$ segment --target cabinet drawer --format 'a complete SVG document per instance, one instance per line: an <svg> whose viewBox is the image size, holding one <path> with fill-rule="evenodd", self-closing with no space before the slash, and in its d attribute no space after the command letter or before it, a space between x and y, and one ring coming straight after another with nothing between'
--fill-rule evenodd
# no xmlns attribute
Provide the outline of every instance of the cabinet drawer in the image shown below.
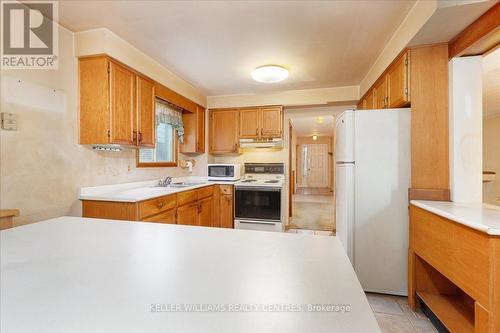
<svg viewBox="0 0 500 333"><path fill-rule="evenodd" d="M177 202L178 206L182 206L197 200L197 190L188 190L190 191L185 191L177 193Z"/></svg>
<svg viewBox="0 0 500 333"><path fill-rule="evenodd" d="M176 224L176 209L170 209L169 211L163 212L159 214L148 217L142 220L143 221L148 222L161 223L172 224Z"/></svg>
<svg viewBox="0 0 500 333"><path fill-rule="evenodd" d="M219 185L220 187L220 194L223 195L232 195L233 193L233 185Z"/></svg>
<svg viewBox="0 0 500 333"><path fill-rule="evenodd" d="M204 187L197 190L197 200L202 199L213 195L213 190L214 186L207 186L209 187Z"/></svg>
<svg viewBox="0 0 500 333"><path fill-rule="evenodd" d="M176 195L168 195L170 196L165 196L149 200L142 202L140 202L138 207L139 209L139 219L141 220L149 216L155 215L162 212L172 209L176 207L177 201Z"/></svg>

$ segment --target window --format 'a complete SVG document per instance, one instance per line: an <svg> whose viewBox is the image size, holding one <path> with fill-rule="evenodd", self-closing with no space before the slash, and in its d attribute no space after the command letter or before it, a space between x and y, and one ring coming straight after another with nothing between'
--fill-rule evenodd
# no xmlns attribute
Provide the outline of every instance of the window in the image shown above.
<svg viewBox="0 0 500 333"><path fill-rule="evenodd" d="M137 167L160 167L177 166L177 142L182 141L183 137L182 108L180 109L171 104L157 98L155 106L156 118L156 141L155 148L142 148L138 150L137 157Z"/></svg>

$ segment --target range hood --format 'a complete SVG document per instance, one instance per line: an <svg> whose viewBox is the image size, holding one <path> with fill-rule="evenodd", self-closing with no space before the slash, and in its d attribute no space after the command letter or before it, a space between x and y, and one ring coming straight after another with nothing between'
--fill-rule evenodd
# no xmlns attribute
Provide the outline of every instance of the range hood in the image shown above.
<svg viewBox="0 0 500 333"><path fill-rule="evenodd" d="M273 139L266 139L262 140L254 139L240 139L240 148L276 148L280 149L283 148L283 139L279 138L275 138Z"/></svg>

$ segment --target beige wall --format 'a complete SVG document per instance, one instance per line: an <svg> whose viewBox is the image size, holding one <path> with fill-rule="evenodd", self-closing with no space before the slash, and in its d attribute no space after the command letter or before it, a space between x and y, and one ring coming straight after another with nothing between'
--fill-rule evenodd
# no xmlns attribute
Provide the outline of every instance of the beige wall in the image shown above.
<svg viewBox="0 0 500 333"><path fill-rule="evenodd" d="M333 163L333 136L318 136L317 140L313 140L311 136L303 137L305 136L297 137L296 147L295 151L297 156L297 183L299 187L302 182L302 173L300 169L302 164L301 145L310 144L326 144L328 147L328 152L332 154L328 156L328 174L327 187L332 188L333 186L333 174L332 169Z"/></svg>
<svg viewBox="0 0 500 333"><path fill-rule="evenodd" d="M500 205L500 114L485 118L483 121L483 170L492 171L496 172L496 177L494 182L483 183L483 202L496 205Z"/></svg>
<svg viewBox="0 0 500 333"><path fill-rule="evenodd" d="M15 219L15 224L23 224L63 215L81 216L81 205L77 198L79 187L155 179L163 177L188 175L187 171L179 168L135 168L135 153L132 149L116 153L110 152L96 152L84 146L78 145L77 61L73 53L73 33L61 27L59 34L59 70L1 70L1 111L17 114L18 119L18 131L0 131L0 208L17 208L21 210L21 216ZM195 158L197 162L192 175L205 175L207 154Z"/></svg>

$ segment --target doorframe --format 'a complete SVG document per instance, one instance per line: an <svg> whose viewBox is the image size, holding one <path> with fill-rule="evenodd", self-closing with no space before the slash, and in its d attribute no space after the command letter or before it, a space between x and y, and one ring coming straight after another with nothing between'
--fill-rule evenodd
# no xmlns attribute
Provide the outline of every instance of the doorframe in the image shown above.
<svg viewBox="0 0 500 333"><path fill-rule="evenodd" d="M293 196L295 192L295 170L293 170L293 158L292 160L293 154L292 156L293 150L293 126L292 121L293 120L289 119L289 138L288 136L289 142L289 162L288 160L289 166L289 196L288 201L289 199L289 206L288 204L289 210L289 217L292 217L293 213Z"/></svg>

